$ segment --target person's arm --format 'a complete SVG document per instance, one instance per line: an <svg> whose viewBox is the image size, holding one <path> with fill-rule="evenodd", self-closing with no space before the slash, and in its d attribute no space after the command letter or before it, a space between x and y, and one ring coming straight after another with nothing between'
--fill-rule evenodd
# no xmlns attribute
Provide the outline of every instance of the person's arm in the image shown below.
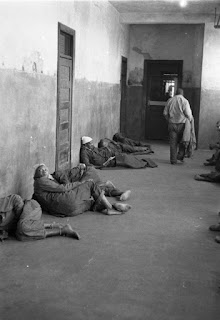
<svg viewBox="0 0 220 320"><path fill-rule="evenodd" d="M169 99L165 106L163 113L164 116L167 121L169 120L168 107L169 109Z"/></svg>
<svg viewBox="0 0 220 320"><path fill-rule="evenodd" d="M189 102L187 101L189 100L185 100L184 105L183 112L186 118L191 122L192 118L192 113Z"/></svg>
<svg viewBox="0 0 220 320"><path fill-rule="evenodd" d="M64 184L60 184L55 181L51 180L47 178L40 178L39 185L41 191L52 192L60 193L72 190L73 189L82 184L81 182L76 182Z"/></svg>
<svg viewBox="0 0 220 320"><path fill-rule="evenodd" d="M87 166L92 166L91 162L90 164L90 160L87 150L85 148L81 148L80 151L80 163L82 163L86 165Z"/></svg>

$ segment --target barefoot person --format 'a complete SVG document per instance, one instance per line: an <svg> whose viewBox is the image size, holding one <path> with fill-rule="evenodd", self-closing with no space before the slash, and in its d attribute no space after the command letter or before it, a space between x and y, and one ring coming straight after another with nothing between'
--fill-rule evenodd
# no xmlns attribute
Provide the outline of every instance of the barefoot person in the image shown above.
<svg viewBox="0 0 220 320"><path fill-rule="evenodd" d="M58 216L75 216L81 214L86 211L99 211L105 214L111 215L112 214L119 214L119 211L111 210L115 207L110 204L105 195L105 191L101 189L99 185L91 179L83 181L70 182L63 184L58 182L49 172L47 167L44 164L37 167L35 171L34 180L34 191L33 198L39 202L43 210L47 211L50 214ZM128 210L128 207L124 204L125 209L124 212Z"/></svg>

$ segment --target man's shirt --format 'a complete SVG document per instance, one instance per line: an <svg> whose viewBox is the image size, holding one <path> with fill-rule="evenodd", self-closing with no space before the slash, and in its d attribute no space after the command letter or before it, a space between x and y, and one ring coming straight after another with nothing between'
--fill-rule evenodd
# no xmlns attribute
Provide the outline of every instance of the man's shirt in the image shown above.
<svg viewBox="0 0 220 320"><path fill-rule="evenodd" d="M166 119L169 123L185 123L186 121L186 119L192 120L192 114L190 106L188 100L186 99L181 95L175 95L174 97L168 100L164 109L163 113Z"/></svg>

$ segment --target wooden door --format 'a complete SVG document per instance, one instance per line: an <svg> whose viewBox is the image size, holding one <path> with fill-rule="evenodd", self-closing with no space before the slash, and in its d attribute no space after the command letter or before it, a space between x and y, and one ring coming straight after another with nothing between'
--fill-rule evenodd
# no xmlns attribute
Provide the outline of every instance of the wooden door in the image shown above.
<svg viewBox="0 0 220 320"><path fill-rule="evenodd" d="M120 132L126 135L126 118L127 100L127 85L126 87L127 80L127 58L123 57L122 56L121 67L121 93L120 112Z"/></svg>
<svg viewBox="0 0 220 320"><path fill-rule="evenodd" d="M183 61L159 60L160 61L154 60L145 60L144 71L144 100L146 109L145 116L146 114L145 125L146 130L145 133L146 139L151 140L168 140L168 126L166 121L163 115L163 111L167 100L167 93L169 88L172 88L172 97L177 88L177 86L181 86L182 76L182 67Z"/></svg>
<svg viewBox="0 0 220 320"><path fill-rule="evenodd" d="M57 87L57 117L56 140L56 170L61 169L66 169L71 167L71 148L72 120L72 105L73 83L74 48L75 36L75 31L59 23L58 26L58 64Z"/></svg>

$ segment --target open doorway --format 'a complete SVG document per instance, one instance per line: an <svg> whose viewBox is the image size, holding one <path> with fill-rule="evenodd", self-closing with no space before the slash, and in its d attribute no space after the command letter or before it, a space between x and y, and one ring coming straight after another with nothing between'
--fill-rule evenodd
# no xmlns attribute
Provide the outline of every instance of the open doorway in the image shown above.
<svg viewBox="0 0 220 320"><path fill-rule="evenodd" d="M183 60L145 60L144 65L144 85L143 92L146 109L145 116L145 138L148 140L168 140L168 128L167 123L163 115L163 111L167 100L173 96L178 86L180 87L182 84L182 72Z"/></svg>

